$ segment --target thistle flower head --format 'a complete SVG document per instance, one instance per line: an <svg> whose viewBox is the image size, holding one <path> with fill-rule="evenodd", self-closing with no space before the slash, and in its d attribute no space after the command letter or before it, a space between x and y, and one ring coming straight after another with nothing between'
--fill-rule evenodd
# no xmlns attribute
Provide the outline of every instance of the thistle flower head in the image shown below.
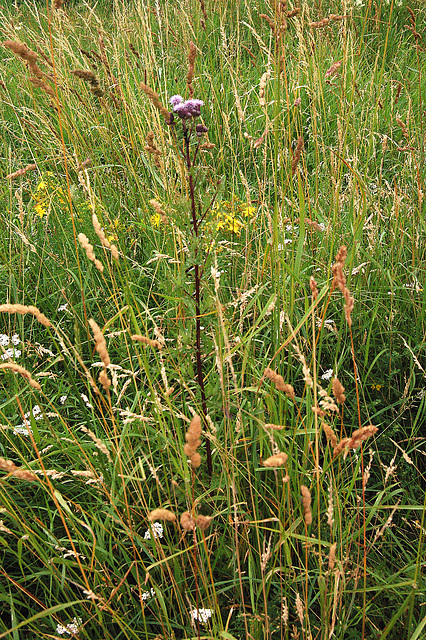
<svg viewBox="0 0 426 640"><path fill-rule="evenodd" d="M170 101L173 107L173 110L180 118L185 119L199 116L201 112L201 106L204 106L204 102L198 99L190 99L186 101L183 101L182 97L178 95L171 97Z"/></svg>

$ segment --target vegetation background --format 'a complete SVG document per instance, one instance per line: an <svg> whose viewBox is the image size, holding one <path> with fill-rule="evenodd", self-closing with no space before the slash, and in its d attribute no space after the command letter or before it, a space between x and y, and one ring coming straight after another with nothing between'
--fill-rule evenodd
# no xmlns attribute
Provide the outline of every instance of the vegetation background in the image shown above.
<svg viewBox="0 0 426 640"><path fill-rule="evenodd" d="M0 229L0 638L181 639L421 639L426 635L425 532L425 82L426 13L423 1L370 1L132 0L4 2L0 8ZM203 101L198 114L170 119L171 96Z"/></svg>

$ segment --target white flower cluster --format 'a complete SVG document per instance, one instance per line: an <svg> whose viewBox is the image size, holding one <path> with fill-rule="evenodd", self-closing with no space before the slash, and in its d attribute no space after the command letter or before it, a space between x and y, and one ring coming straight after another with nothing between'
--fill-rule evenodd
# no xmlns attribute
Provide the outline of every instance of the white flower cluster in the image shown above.
<svg viewBox="0 0 426 640"><path fill-rule="evenodd" d="M163 530L164 532L163 526L161 523L156 521L151 525L152 529L152 533L154 538L162 538L163 536ZM144 535L144 539L149 540L151 539L151 531L147 530Z"/></svg>
<svg viewBox="0 0 426 640"><path fill-rule="evenodd" d="M156 594L155 590L152 588L151 587L150 591L146 591L141 594L141 597L143 601L147 600L150 598L155 596Z"/></svg>
<svg viewBox="0 0 426 640"><path fill-rule="evenodd" d="M206 624L211 616L212 616L213 611L210 609L202 608L200 609L193 609L191 612L191 617L193 621L197 621L198 620L203 623Z"/></svg>
<svg viewBox="0 0 426 640"><path fill-rule="evenodd" d="M58 624L56 629L56 633L60 635L66 634L71 635L75 635L79 632L79 628L82 623L82 619L80 618L73 618L73 621L65 626Z"/></svg>
<svg viewBox="0 0 426 640"><path fill-rule="evenodd" d="M24 414L24 421L13 429L13 433L16 435L23 435L28 436L31 429L31 425L28 419L32 412L28 412ZM43 418L42 411L38 404L33 406L32 413L34 420L39 420Z"/></svg>
<svg viewBox="0 0 426 640"><path fill-rule="evenodd" d="M5 334L0 334L0 347L8 347L0 355L0 359L3 360L13 359L17 358L21 355L22 351L14 347L18 346L21 342L20 337L15 333L10 339L9 336ZM8 346L12 343L12 347Z"/></svg>

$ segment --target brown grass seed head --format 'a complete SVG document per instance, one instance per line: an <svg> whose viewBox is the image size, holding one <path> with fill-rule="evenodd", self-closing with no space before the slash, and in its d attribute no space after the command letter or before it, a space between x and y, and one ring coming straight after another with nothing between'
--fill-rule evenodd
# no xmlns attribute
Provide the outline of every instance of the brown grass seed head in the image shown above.
<svg viewBox="0 0 426 640"><path fill-rule="evenodd" d="M264 460L262 464L266 467L274 468L279 467L285 465L288 459L288 455L287 454L283 452L279 452L279 453L271 456Z"/></svg>
<svg viewBox="0 0 426 640"><path fill-rule="evenodd" d="M151 511L148 516L148 520L152 522L159 520L172 522L176 522L176 515L172 511L165 509L158 508Z"/></svg>
<svg viewBox="0 0 426 640"><path fill-rule="evenodd" d="M21 366L17 364L12 362L6 363L0 363L0 369L8 369L15 372L20 374L28 381L29 385L37 390L41 390L41 386L37 381L32 378L31 373Z"/></svg>
<svg viewBox="0 0 426 640"><path fill-rule="evenodd" d="M8 313L10 314L17 313L21 315L30 314L34 316L38 321L39 323L48 328L52 326L52 324L44 314L40 312L38 308L32 305L27 306L19 304L4 304L0 306L0 312Z"/></svg>
<svg viewBox="0 0 426 640"><path fill-rule="evenodd" d="M300 489L302 494L302 507L303 505L305 523L308 527L312 523L311 500L311 495L309 490L305 485L301 485Z"/></svg>
<svg viewBox="0 0 426 640"><path fill-rule="evenodd" d="M344 393L345 389L342 385L337 377L335 377L332 381L332 391L335 398L338 403L341 404L345 402L346 398L345 394Z"/></svg>

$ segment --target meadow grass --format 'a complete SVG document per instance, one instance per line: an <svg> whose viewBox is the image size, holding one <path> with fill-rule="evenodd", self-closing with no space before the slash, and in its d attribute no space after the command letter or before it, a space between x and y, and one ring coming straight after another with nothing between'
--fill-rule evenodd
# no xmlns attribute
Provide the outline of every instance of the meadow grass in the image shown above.
<svg viewBox="0 0 426 640"><path fill-rule="evenodd" d="M0 143L0 368L0 638L181 639L419 639L425 636L425 348L424 59L426 13L422 3L328 1L296 4L245 0L126 1L22 2L0 7L0 112L2 132ZM182 120L168 100L175 95L204 101L199 114Z"/></svg>

